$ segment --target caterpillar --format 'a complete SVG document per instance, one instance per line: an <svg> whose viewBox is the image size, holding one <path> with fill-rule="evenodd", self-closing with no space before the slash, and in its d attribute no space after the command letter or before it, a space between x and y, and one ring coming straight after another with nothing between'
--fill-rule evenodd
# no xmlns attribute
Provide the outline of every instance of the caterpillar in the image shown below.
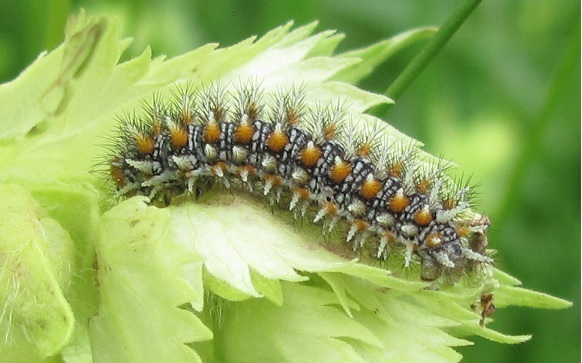
<svg viewBox="0 0 582 363"><path fill-rule="evenodd" d="M368 251L372 259L383 261L403 255L405 268L419 260L421 280L433 281L444 275L447 281L456 282L462 275L494 261L486 252L489 221L486 217L470 212L472 188L447 176L445 164L424 164L418 156L418 147L387 141L379 130L354 131L345 112L346 104L320 104L316 107L307 108L303 89L294 87L265 96L258 85L241 84L228 91L226 86L216 83L202 89L178 88L172 101L165 102L159 97L145 107L144 116L126 115L120 118L119 129L107 159L109 173L118 197L147 196L154 204L169 205L175 196L189 194L198 195L216 185L249 193L292 211L296 217L306 216L315 223L321 224L325 232L331 231L339 223L345 224L345 240L354 251Z"/></svg>

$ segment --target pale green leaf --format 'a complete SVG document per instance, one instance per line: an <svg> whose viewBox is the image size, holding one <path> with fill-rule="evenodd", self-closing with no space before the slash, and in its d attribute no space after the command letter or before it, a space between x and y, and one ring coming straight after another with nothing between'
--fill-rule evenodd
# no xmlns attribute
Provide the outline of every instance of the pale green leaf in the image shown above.
<svg viewBox="0 0 582 363"><path fill-rule="evenodd" d="M101 233L97 248L98 263L97 282L99 286L101 302L97 315L91 319L89 330L95 362L193 362L200 361L197 355L186 343L211 339L212 334L193 313L179 307L199 298L203 292L194 290L180 275L180 266L197 261L197 256L184 250L168 232L167 226L170 222L170 211L147 206L142 198L134 198L120 204L105 214L101 226Z"/></svg>
<svg viewBox="0 0 582 363"><path fill-rule="evenodd" d="M572 306L572 302L567 301L547 294L523 288L508 286L502 286L495 290L495 301L497 306L502 307L513 305L518 306L525 306L534 308L553 309L564 309Z"/></svg>
<svg viewBox="0 0 582 363"><path fill-rule="evenodd" d="M43 213L27 191L20 186L1 184L0 189L0 282L0 331L2 335L0 341L0 351L6 354L24 354L44 358L58 353L69 340L74 326L73 313L64 295L70 283L71 273L74 266L73 245L69 235L55 220L43 217Z"/></svg>
<svg viewBox="0 0 582 363"><path fill-rule="evenodd" d="M0 112L3 116L0 122L0 139L22 138L36 126L56 113L64 99L66 91L70 85L71 81L83 71L87 62L95 56L97 42L106 25L104 19L94 19L79 29L71 25L66 35L66 42L50 53L41 53L35 62L13 81L0 86ZM83 13L80 17L84 23Z"/></svg>
<svg viewBox="0 0 582 363"><path fill-rule="evenodd" d="M217 336L216 344L222 346L225 361L248 362L305 362L309 361L320 362L366 362L354 349L350 342L354 340L364 345L368 345L381 349L383 343L373 334L356 320L351 319L340 310L329 305L338 304L334 294L322 290L284 282L284 304L279 307L264 299L254 299L239 303L235 306L226 306L222 313L224 323L221 336Z"/></svg>
<svg viewBox="0 0 582 363"><path fill-rule="evenodd" d="M297 232L294 227L273 216L262 203L233 195L212 195L212 204L194 203L186 203L170 207L172 214L172 226L179 241L186 247L202 256L207 271L217 279L226 282L239 291L250 296L258 297L262 296L253 285L252 270L270 280L303 281L308 279L295 271L319 271L333 268L348 263Z"/></svg>

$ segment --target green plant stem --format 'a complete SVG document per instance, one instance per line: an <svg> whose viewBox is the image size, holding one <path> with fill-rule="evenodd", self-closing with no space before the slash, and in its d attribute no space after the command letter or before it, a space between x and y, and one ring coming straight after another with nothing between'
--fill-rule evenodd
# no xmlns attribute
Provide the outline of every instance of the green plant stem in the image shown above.
<svg viewBox="0 0 582 363"><path fill-rule="evenodd" d="M419 53L396 79L387 89L384 94L394 100L398 99L406 89L431 60L437 55L440 50L448 41L452 36L465 21L482 0L466 0L458 10L449 17L432 39Z"/></svg>

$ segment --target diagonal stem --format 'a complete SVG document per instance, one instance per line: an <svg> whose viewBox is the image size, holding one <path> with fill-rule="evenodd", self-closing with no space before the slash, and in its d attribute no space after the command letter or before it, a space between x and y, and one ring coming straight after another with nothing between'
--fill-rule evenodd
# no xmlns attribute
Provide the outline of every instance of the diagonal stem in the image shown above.
<svg viewBox="0 0 582 363"><path fill-rule="evenodd" d="M448 18L428 44L424 47L404 70L389 87L384 94L394 100L398 99L407 88L426 66L438 53L441 49L458 29L466 20L472 12L479 4L483 0L466 0L460 8Z"/></svg>

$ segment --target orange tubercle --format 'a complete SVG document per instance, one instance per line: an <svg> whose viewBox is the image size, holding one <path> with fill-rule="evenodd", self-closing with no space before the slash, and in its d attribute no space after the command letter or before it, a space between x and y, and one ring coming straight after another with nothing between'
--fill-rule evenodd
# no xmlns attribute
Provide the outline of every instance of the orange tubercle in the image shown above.
<svg viewBox="0 0 582 363"><path fill-rule="evenodd" d="M361 219L357 219L355 220L354 220L352 225L355 226L358 232L362 232L366 230L369 227L369 223L366 221Z"/></svg>
<svg viewBox="0 0 582 363"><path fill-rule="evenodd" d="M413 217L416 224L420 226L427 226L432 220L432 216L431 211L425 208L415 213Z"/></svg>
<svg viewBox="0 0 582 363"><path fill-rule="evenodd" d="M426 246L433 249L439 247L443 240L443 236L439 233L435 232L430 234L426 237L425 242Z"/></svg>
<svg viewBox="0 0 582 363"><path fill-rule="evenodd" d="M170 132L171 144L173 148L178 149L182 148L186 146L188 142L188 134L186 130L186 129L176 126L178 127L172 127L170 128Z"/></svg>
<svg viewBox="0 0 582 363"><path fill-rule="evenodd" d="M470 234L470 229L468 226L461 224L455 224L454 227L457 234L458 235L461 237L465 237Z"/></svg>
<svg viewBox="0 0 582 363"><path fill-rule="evenodd" d="M121 188L125 186L126 185L124 172L122 168L118 166L112 165L110 167L110 174L113 179L118 187Z"/></svg>
<svg viewBox="0 0 582 363"><path fill-rule="evenodd" d="M365 199L372 199L376 197L376 196L380 191L382 187L382 183L378 179L371 177L373 178L367 178L363 183L360 189L360 195Z"/></svg>
<svg viewBox="0 0 582 363"><path fill-rule="evenodd" d="M270 150L274 152L278 152L282 151L285 146L287 145L289 140L287 135L285 133L281 131L275 130L269 137L267 145Z"/></svg>
<svg viewBox="0 0 582 363"><path fill-rule="evenodd" d="M408 197L401 193L397 193L389 202L389 207L392 212L398 213L403 211L410 203L410 201Z"/></svg>
<svg viewBox="0 0 582 363"><path fill-rule="evenodd" d="M251 124L245 123L241 123L236 129L234 135L235 140L240 143L243 144L248 144L252 141L252 137L254 133L254 129Z"/></svg>
<svg viewBox="0 0 582 363"><path fill-rule="evenodd" d="M251 165L242 165L237 168L237 172L239 176L243 174L243 172L246 172L247 175L252 175L255 173L256 169Z"/></svg>
<svg viewBox="0 0 582 363"><path fill-rule="evenodd" d="M394 233L387 231L382 234L382 235L388 244L389 245L395 245L396 241L396 237Z"/></svg>
<svg viewBox="0 0 582 363"><path fill-rule="evenodd" d="M339 183L343 181L351 172L352 168L351 164L345 161L337 160L335 164L332 167L329 173L331 178L334 182Z"/></svg>
<svg viewBox="0 0 582 363"><path fill-rule="evenodd" d="M141 134L136 134L134 137L137 146L140 153L144 155L150 154L154 151L155 142L154 138L147 135Z"/></svg>
<svg viewBox="0 0 582 363"><path fill-rule="evenodd" d="M294 188L293 191L295 193L299 196L300 199L306 199L310 198L311 194L311 193L308 189L304 188Z"/></svg>
<svg viewBox="0 0 582 363"><path fill-rule="evenodd" d="M219 125L216 123L210 123L206 125L204 132L204 140L206 143L213 144L217 143L220 139L220 134L221 134Z"/></svg>
<svg viewBox="0 0 582 363"><path fill-rule="evenodd" d="M279 175L273 174L268 174L264 177L266 181L271 183L274 186L278 186L283 184L283 180Z"/></svg>
<svg viewBox="0 0 582 363"><path fill-rule="evenodd" d="M224 162L217 162L211 169L214 174L217 175L219 170L223 172L224 172L228 169L228 165Z"/></svg>
<svg viewBox="0 0 582 363"><path fill-rule="evenodd" d="M328 215L333 215L337 214L338 210L338 206L335 203L328 201L326 202L325 202L323 206L326 210Z"/></svg>
<svg viewBox="0 0 582 363"><path fill-rule="evenodd" d="M307 167L313 167L315 166L322 155L322 150L311 142L310 142L307 147L304 148L301 153L301 160L303 164Z"/></svg>

